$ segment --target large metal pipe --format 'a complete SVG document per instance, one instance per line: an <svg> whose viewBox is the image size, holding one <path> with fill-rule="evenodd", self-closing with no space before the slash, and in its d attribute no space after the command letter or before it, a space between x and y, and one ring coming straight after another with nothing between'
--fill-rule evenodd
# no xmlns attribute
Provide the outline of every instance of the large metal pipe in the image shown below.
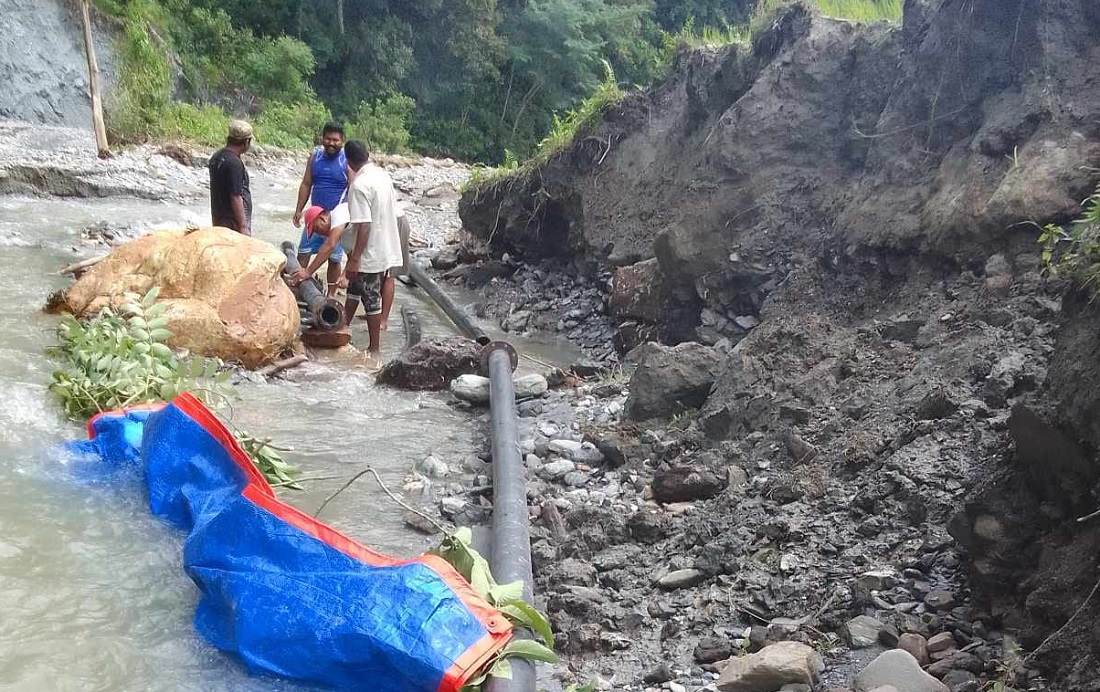
<svg viewBox="0 0 1100 692"><path fill-rule="evenodd" d="M306 303L312 316L312 325L325 330L333 330L343 326L344 320L344 312L337 300L326 297L312 280L307 280L292 288L299 300ZM292 242L286 241L281 244L281 249L286 257L286 274L292 274L301 268L297 258L296 249Z"/></svg>
<svg viewBox="0 0 1100 692"><path fill-rule="evenodd" d="M491 340L481 328L475 324L466 312L454 302L424 270L413 261L410 265L409 275L440 307L455 324L464 335L482 345L488 344Z"/></svg>
<svg viewBox="0 0 1100 692"><path fill-rule="evenodd" d="M523 599L531 604L533 598L532 569L525 469L519 444L518 421L512 376L516 365L516 351L505 342L491 342L483 348L482 359L490 379L491 435L493 475L493 525L491 567L494 578L500 583L523 582ZM534 664L529 661L513 659L511 679L489 679L487 686L488 692L534 692L536 680Z"/></svg>

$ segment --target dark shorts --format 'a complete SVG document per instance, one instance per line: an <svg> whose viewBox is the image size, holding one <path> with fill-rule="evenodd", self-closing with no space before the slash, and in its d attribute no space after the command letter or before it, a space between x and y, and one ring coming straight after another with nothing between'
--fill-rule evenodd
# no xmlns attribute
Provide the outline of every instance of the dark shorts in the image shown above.
<svg viewBox="0 0 1100 692"><path fill-rule="evenodd" d="M347 294L350 299L356 299L363 303L367 315L376 315L382 313L381 288L381 283L386 274L384 271L380 273L359 273L356 279L349 282Z"/></svg>

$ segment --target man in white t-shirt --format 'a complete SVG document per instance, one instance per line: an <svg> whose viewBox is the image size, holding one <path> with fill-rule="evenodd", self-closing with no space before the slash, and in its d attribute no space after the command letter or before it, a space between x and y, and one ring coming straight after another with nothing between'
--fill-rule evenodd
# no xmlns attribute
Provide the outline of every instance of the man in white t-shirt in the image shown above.
<svg viewBox="0 0 1100 692"><path fill-rule="evenodd" d="M382 168L368 164L369 156L366 146L361 141L351 140L344 147L349 169L354 171L354 177L349 186L348 199L350 218L347 228L340 235L340 242L349 256L345 271L348 281L348 295L346 305L346 319L349 324L362 301L366 310L370 343L368 349L370 355L377 357L380 352L380 337L382 318L382 282L389 268L401 267L403 263L397 217L397 204L392 179Z"/></svg>
<svg viewBox="0 0 1100 692"><path fill-rule="evenodd" d="M292 276L292 282L296 285L313 277L322 265L329 260L330 270L334 263L338 267L344 253L339 241L350 219L349 204L341 203L330 211L315 205L307 209L304 214L304 222L305 239L310 240L317 236L323 237L324 241L316 250L307 266L302 267ZM328 296L333 297L338 287L338 281L334 280L329 271Z"/></svg>

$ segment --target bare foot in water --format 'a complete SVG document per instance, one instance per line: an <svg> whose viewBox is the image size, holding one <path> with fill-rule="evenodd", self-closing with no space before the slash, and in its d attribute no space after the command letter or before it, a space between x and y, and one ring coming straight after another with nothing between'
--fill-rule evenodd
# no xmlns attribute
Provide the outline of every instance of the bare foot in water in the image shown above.
<svg viewBox="0 0 1100 692"><path fill-rule="evenodd" d="M376 373L381 370L383 365L382 360L379 354L374 354L367 352L364 355L363 362L367 371L371 373Z"/></svg>

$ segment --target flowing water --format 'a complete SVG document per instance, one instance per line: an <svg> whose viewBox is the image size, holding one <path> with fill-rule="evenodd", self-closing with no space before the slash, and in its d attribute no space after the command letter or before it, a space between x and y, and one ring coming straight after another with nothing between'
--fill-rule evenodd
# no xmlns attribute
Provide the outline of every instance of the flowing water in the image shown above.
<svg viewBox="0 0 1100 692"><path fill-rule="evenodd" d="M213 649L195 634L190 621L199 594L181 570L181 536L149 515L140 486L89 486L76 481L52 446L84 434L82 426L64 418L46 391L53 365L43 350L52 343L56 319L40 312L47 295L68 281L52 273L89 250L79 244L80 229L107 220L145 227L173 227L207 220L205 200L170 204L127 199L74 200L0 197L0 255L6 275L4 300L0 304L0 690L80 692L138 690L302 690L283 681L250 677L237 662ZM336 476L340 478L310 483L306 490L281 495L310 513L366 463L377 469L391 489L399 491L415 461L434 452L455 466L484 444L485 425L467 413L451 408L443 395L405 393L374 386L371 376L336 358L305 364L287 381L238 383L241 398L233 405L232 420L242 428L296 449L285 456L308 476ZM367 476L332 501L321 517L365 544L394 555L410 556L421 553L432 541L405 528L399 511ZM274 181L255 177L258 236L273 242L298 239L288 222L296 181ZM452 332L440 313L400 287L383 355L394 355L403 343L399 307L404 301L416 308L426 337ZM553 344L538 355L559 362L571 355Z"/></svg>

